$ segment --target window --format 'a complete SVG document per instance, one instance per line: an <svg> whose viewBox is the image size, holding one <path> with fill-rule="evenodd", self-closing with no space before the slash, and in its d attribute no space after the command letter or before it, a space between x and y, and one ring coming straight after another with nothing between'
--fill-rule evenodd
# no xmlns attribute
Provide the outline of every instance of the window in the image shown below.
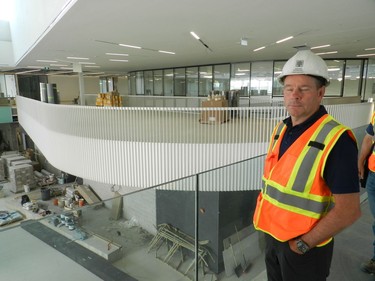
<svg viewBox="0 0 375 281"><path fill-rule="evenodd" d="M198 67L189 67L191 68L186 68L186 72L187 92L186 94L187 96L196 97L198 96L198 89L199 91L198 84Z"/></svg>
<svg viewBox="0 0 375 281"><path fill-rule="evenodd" d="M201 66L203 67L199 67L199 96L208 96L208 95L212 89L212 66Z"/></svg>
<svg viewBox="0 0 375 281"><path fill-rule="evenodd" d="M162 96L164 95L163 88L163 71L161 70L155 70L157 71L153 71L154 81L154 95L158 96Z"/></svg>
<svg viewBox="0 0 375 281"><path fill-rule="evenodd" d="M226 91L230 89L230 64L227 64L223 65L216 65L212 68L214 68L213 86L213 90L224 91Z"/></svg>
<svg viewBox="0 0 375 281"><path fill-rule="evenodd" d="M362 71L362 61L360 60L346 60L345 73L344 80L344 86L343 95L344 97L353 96L359 96L361 91L360 90L361 75Z"/></svg>
<svg viewBox="0 0 375 281"><path fill-rule="evenodd" d="M144 71L144 81L145 91L145 95L153 95L154 93L154 88L153 71Z"/></svg>
<svg viewBox="0 0 375 281"><path fill-rule="evenodd" d="M240 93L241 96L248 96L249 94L250 78L250 63L235 63L237 64L233 64L231 74L230 86L230 90L241 90Z"/></svg>
<svg viewBox="0 0 375 281"><path fill-rule="evenodd" d="M173 96L174 94L174 87L173 69L167 69L165 70L164 71L164 82L163 80L164 86L164 95L167 96Z"/></svg>
<svg viewBox="0 0 375 281"><path fill-rule="evenodd" d="M283 66L285 65L286 61L276 61L275 63L274 61L273 79L273 90L272 92L275 97L283 96L283 87L278 81L278 76L281 75Z"/></svg>
<svg viewBox="0 0 375 281"><path fill-rule="evenodd" d="M328 97L338 97L342 95L342 91L341 91L343 83L344 68L345 60L327 60L326 63L328 67L328 74L330 81L330 85L326 89L325 96Z"/></svg>
<svg viewBox="0 0 375 281"><path fill-rule="evenodd" d="M185 72L185 68L176 68L174 72L174 95L177 96L186 96L186 90L185 92L186 85L185 80L186 82Z"/></svg>
<svg viewBox="0 0 375 281"><path fill-rule="evenodd" d="M251 76L250 87L250 95L252 96L256 96L261 95L263 96L272 94L272 89L273 67L273 63L271 62L255 62L251 64L251 73L250 78Z"/></svg>

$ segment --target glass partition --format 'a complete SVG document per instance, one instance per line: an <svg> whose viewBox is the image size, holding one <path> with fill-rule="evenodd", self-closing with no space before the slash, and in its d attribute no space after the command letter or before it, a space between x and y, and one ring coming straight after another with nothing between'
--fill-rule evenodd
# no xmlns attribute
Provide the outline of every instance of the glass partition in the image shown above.
<svg viewBox="0 0 375 281"><path fill-rule="evenodd" d="M153 71L144 71L144 79L145 95L154 95L154 82Z"/></svg>
<svg viewBox="0 0 375 281"><path fill-rule="evenodd" d="M345 60L329 60L331 61L326 61L328 68L328 74L330 79L330 83L326 90L325 96L328 97L337 97L342 96L342 89L344 74L345 64Z"/></svg>
<svg viewBox="0 0 375 281"><path fill-rule="evenodd" d="M286 61L276 61L274 62L273 73L273 90L272 90L274 98L275 97L279 97L283 96L283 87L278 81L278 76L281 75L284 64L285 66Z"/></svg>
<svg viewBox="0 0 375 281"><path fill-rule="evenodd" d="M186 85L185 68L178 68L174 70L174 95L177 96L186 96Z"/></svg>
<svg viewBox="0 0 375 281"><path fill-rule="evenodd" d="M136 82L135 86L136 90L136 95L143 95L145 94L144 87L145 80L144 78L143 71L138 71L137 73L136 71L136 76L135 78Z"/></svg>
<svg viewBox="0 0 375 281"><path fill-rule="evenodd" d="M163 83L164 87L164 95L167 96L173 96L174 94L174 82L173 73L173 69L168 69L164 70L164 79Z"/></svg>
<svg viewBox="0 0 375 281"><path fill-rule="evenodd" d="M90 186L71 183L32 189L27 195L34 200L28 203L25 210L17 203L18 210L22 210L30 220L24 221L20 211L13 212L15 226L7 228L0 232L3 253L13 260L14 268L33 269L27 272L28 279L37 280L47 270L68 280L151 280L155 281L176 280L215 280L228 281L235 276L234 270L241 263L244 268L252 265L251 271L245 273L249 280L254 280L264 269L263 260L256 261L254 257L262 255L262 237L251 226L254 209L261 184L261 172L264 159L263 155L257 157L154 187L136 191L129 187L112 186L113 198L102 201L98 200ZM11 268L5 273L9 280L15 280L20 271ZM32 262L38 252L37 263ZM45 190L49 190L48 199ZM0 222L5 217L3 213Z"/></svg>
<svg viewBox="0 0 375 281"><path fill-rule="evenodd" d="M186 73L187 91L187 96L196 97L198 96L198 89L199 91L198 82L198 67L188 67L190 68L186 68Z"/></svg>
<svg viewBox="0 0 375 281"><path fill-rule="evenodd" d="M235 63L237 64L233 64L231 72L230 87L231 90L241 90L240 93L241 96L248 96L249 94L250 82L250 63Z"/></svg>
<svg viewBox="0 0 375 281"><path fill-rule="evenodd" d="M213 87L212 86L213 77L212 76L212 66L202 66L200 67L199 68L199 96L208 96Z"/></svg>
<svg viewBox="0 0 375 281"><path fill-rule="evenodd" d="M221 91L232 90L239 90L239 96L251 96L252 100L267 101L266 97L278 97L282 96L282 88L276 78L279 76L286 61L262 61L258 62L248 62L228 64L185 67L171 69L137 72L131 74L130 85L131 91L137 94L175 96L201 97L206 96L213 90ZM330 85L326 90L325 97L339 97L362 96L369 95L367 90L365 94L365 87L368 87L367 82L372 82L366 80L370 75L373 64L369 63L367 70L365 68L367 60L361 59L344 60L336 59L325 60L328 66L329 76L331 81Z"/></svg>
<svg viewBox="0 0 375 281"><path fill-rule="evenodd" d="M129 93L136 93L136 72L135 74L134 72L129 74Z"/></svg>
<svg viewBox="0 0 375 281"><path fill-rule="evenodd" d="M214 71L213 84L213 90L222 91L226 91L230 90L230 64L226 64L222 65L214 65L213 67Z"/></svg>
<svg viewBox="0 0 375 281"><path fill-rule="evenodd" d="M153 76L154 83L154 95L158 96L162 96L164 95L163 88L163 70L157 70L153 71L154 78Z"/></svg>
<svg viewBox="0 0 375 281"><path fill-rule="evenodd" d="M271 95L272 93L272 87L273 67L273 63L271 62L253 62L255 63L252 63L250 78L251 76L250 87L250 92L251 96L260 96Z"/></svg>
<svg viewBox="0 0 375 281"><path fill-rule="evenodd" d="M346 60L345 71L344 91L343 94L344 97L357 96L358 96L360 92L361 74L363 71L363 61L359 60Z"/></svg>

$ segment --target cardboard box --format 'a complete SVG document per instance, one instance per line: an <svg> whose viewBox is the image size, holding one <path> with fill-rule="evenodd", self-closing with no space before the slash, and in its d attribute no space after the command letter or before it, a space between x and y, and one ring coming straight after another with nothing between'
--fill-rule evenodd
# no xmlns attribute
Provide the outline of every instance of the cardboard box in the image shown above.
<svg viewBox="0 0 375 281"><path fill-rule="evenodd" d="M225 122L229 120L229 114L228 110L217 110L211 109L213 110L203 110L201 113L200 123L207 124L215 124L219 123L220 124ZM224 107L228 107L228 101L226 100L212 100L208 101L203 101L202 103L202 107L205 108L213 108L217 107L220 108Z"/></svg>

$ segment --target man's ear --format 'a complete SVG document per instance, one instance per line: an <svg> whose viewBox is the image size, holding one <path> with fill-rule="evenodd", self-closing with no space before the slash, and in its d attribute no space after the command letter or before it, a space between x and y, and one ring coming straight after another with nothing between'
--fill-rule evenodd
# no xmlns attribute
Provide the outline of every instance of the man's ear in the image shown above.
<svg viewBox="0 0 375 281"><path fill-rule="evenodd" d="M325 90L326 88L327 87L323 86L318 89L318 93L319 97L323 98L325 94Z"/></svg>

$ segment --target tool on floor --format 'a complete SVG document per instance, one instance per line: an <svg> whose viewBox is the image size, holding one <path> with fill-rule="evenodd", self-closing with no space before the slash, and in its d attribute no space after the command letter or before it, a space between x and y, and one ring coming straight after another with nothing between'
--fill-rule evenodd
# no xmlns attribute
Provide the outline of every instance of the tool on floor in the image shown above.
<svg viewBox="0 0 375 281"><path fill-rule="evenodd" d="M237 273L235 270L237 277L238 277L242 275L243 273L247 273L250 269L252 265L251 263L247 263L244 252L243 251L243 247L240 247L244 261L244 265L243 268L241 264L241 266L238 270L236 266L236 268L239 272ZM240 241L240 239L238 231L236 226L235 224L236 236L237 234L238 244Z"/></svg>
<svg viewBox="0 0 375 281"><path fill-rule="evenodd" d="M235 265L234 271L237 277L240 277L242 275L243 271L242 265L237 263L237 261L233 248L232 244L230 242L230 246L232 253Z"/></svg>

